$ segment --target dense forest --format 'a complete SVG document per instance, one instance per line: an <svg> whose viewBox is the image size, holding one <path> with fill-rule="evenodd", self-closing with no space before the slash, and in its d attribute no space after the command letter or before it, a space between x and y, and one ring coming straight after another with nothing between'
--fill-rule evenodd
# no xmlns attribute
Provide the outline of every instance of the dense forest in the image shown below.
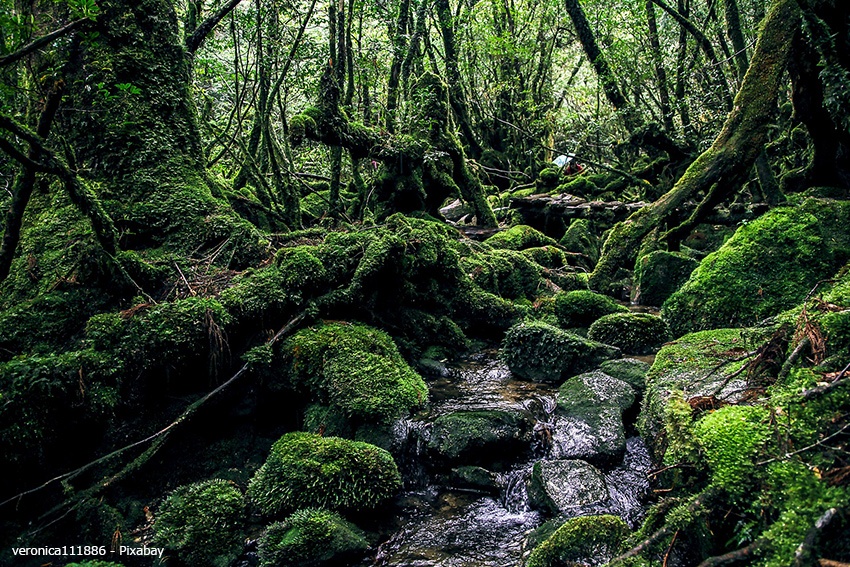
<svg viewBox="0 0 850 567"><path fill-rule="evenodd" d="M850 5L837 0L0 0L0 451L6 471L0 497L0 565L93 567L194 566L713 566L735 564L845 567L850 564L850 139Z"/></svg>

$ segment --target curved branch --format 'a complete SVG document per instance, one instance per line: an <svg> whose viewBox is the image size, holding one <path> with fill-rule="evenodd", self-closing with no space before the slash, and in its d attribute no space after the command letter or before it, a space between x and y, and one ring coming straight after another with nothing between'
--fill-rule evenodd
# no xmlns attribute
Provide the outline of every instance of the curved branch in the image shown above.
<svg viewBox="0 0 850 567"><path fill-rule="evenodd" d="M74 21L53 32L39 38L33 41L14 52L0 57L0 67L13 63L57 39L78 29L91 22L89 18L83 18Z"/></svg>
<svg viewBox="0 0 850 567"><path fill-rule="evenodd" d="M192 55L200 46L206 37L219 22L239 4L242 0L230 0L216 12L200 24L197 28L186 40L186 49Z"/></svg>

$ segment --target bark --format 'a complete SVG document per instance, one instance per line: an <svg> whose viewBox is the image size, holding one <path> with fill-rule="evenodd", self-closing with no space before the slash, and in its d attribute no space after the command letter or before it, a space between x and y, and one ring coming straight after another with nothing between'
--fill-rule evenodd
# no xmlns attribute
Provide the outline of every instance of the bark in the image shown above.
<svg viewBox="0 0 850 567"><path fill-rule="evenodd" d="M700 155L671 190L655 202L641 210L613 228L603 248L602 256L589 280L591 289L607 290L612 283L616 270L633 261L641 241L653 228L663 225L685 201L702 192L709 192L714 185L718 187L713 198L736 186L735 182L752 167L765 142L768 124L775 108L779 89L794 37L799 28L800 12L795 0L774 0L764 23L750 66L735 100L734 107L711 147Z"/></svg>
<svg viewBox="0 0 850 567"><path fill-rule="evenodd" d="M393 133L395 129L395 111L398 105L399 89L401 78L402 66L406 58L407 42L407 32L409 24L410 10L410 0L402 0L400 6L397 20L394 31L393 44L393 58L387 88L387 104L386 127L388 132Z"/></svg>
<svg viewBox="0 0 850 567"><path fill-rule="evenodd" d="M647 19L651 52L655 75L659 92L660 106L660 110L662 114L662 122L666 131L672 134L674 130L672 115L672 110L668 86L667 72L664 65L657 25L657 20L655 12L654 5L651 0L646 0L645 7L647 15Z"/></svg>
<svg viewBox="0 0 850 567"><path fill-rule="evenodd" d="M194 54L196 50L200 47L207 36L221 20L231 12L242 0L230 0L226 4L199 25L186 40L186 49L190 54Z"/></svg>

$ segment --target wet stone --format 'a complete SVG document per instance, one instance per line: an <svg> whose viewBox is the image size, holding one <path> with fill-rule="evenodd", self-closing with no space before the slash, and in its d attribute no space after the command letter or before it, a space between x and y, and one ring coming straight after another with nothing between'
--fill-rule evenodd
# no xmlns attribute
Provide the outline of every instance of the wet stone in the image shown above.
<svg viewBox="0 0 850 567"><path fill-rule="evenodd" d="M476 465L506 462L527 450L531 441L532 425L527 417L518 412L495 410L479 410L475 411L460 411L441 416L434 421L428 444L429 451L440 460L446 462Z"/></svg>
<svg viewBox="0 0 850 567"><path fill-rule="evenodd" d="M583 460L561 459L560 460L540 461L534 465L529 486L529 496L533 505L554 514L562 514L572 516L579 515L582 510L602 505L609 499L609 493L603 474L593 466Z"/></svg>

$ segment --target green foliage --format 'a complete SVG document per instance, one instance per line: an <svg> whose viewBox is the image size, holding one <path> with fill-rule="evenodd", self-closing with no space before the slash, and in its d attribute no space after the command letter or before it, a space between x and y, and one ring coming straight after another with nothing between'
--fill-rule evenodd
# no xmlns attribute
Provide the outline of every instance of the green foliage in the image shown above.
<svg viewBox="0 0 850 567"><path fill-rule="evenodd" d="M272 524L265 529L258 542L258 554L261 567L276 567L284 565L292 567L317 567L325 565L337 565L365 551L369 545L358 528L335 513L327 510L309 508L297 511L283 521Z"/></svg>
<svg viewBox="0 0 850 567"><path fill-rule="evenodd" d="M427 388L419 375L403 360L391 338L385 332L357 323L329 323L300 331L286 340L280 347L281 369L288 385L334 407L350 418L360 421L389 422L422 405L427 398Z"/></svg>
<svg viewBox="0 0 850 567"><path fill-rule="evenodd" d="M502 346L501 357L515 374L529 380L560 383L568 377L597 366L601 361L618 357L620 353L619 349L590 340L541 322L525 322L511 328L506 335Z"/></svg>
<svg viewBox="0 0 850 567"><path fill-rule="evenodd" d="M196 565L209 565L215 567L226 567L240 554L242 547L242 527L244 511L244 501L241 492L230 482L218 478L179 487L167 496L156 515L154 526L154 543L175 552L186 563Z"/></svg>
<svg viewBox="0 0 850 567"><path fill-rule="evenodd" d="M583 516L568 520L541 544L534 548L526 563L526 567L557 567L565 565L588 564L604 564L622 550L623 543L629 533L628 526L618 516L600 515L598 516Z"/></svg>
<svg viewBox="0 0 850 567"><path fill-rule="evenodd" d="M266 517L289 513L301 508L318 507L347 512L360 512L373 509L393 496L401 487L401 478L395 463L389 453L382 449L365 443L301 432L285 434L274 444L266 461L250 481L247 493L249 499Z"/></svg>
<svg viewBox="0 0 850 567"><path fill-rule="evenodd" d="M516 225L506 230L499 232L488 238L485 242L494 248L513 250L521 250L538 247L556 245L556 241L537 230L529 226L523 225Z"/></svg>
<svg viewBox="0 0 850 567"><path fill-rule="evenodd" d="M565 328L580 327L587 327L602 316L614 313L624 313L629 312L627 308L614 302L611 298L588 290L578 290L565 293L560 293L555 296L555 312L561 327Z"/></svg>
<svg viewBox="0 0 850 567"><path fill-rule="evenodd" d="M833 255L824 238L820 221L812 214L789 208L781 208L773 210L756 220L741 227L721 249L705 258L683 286L664 302L662 315L669 323L674 337L697 330L751 324L791 307L800 301L818 280L827 276L833 261Z"/></svg>
<svg viewBox="0 0 850 567"><path fill-rule="evenodd" d="M588 338L600 342L620 348L624 353L645 354L658 350L669 338L669 331L665 322L659 317L644 313L612 313L596 320L590 327L588 331Z"/></svg>

